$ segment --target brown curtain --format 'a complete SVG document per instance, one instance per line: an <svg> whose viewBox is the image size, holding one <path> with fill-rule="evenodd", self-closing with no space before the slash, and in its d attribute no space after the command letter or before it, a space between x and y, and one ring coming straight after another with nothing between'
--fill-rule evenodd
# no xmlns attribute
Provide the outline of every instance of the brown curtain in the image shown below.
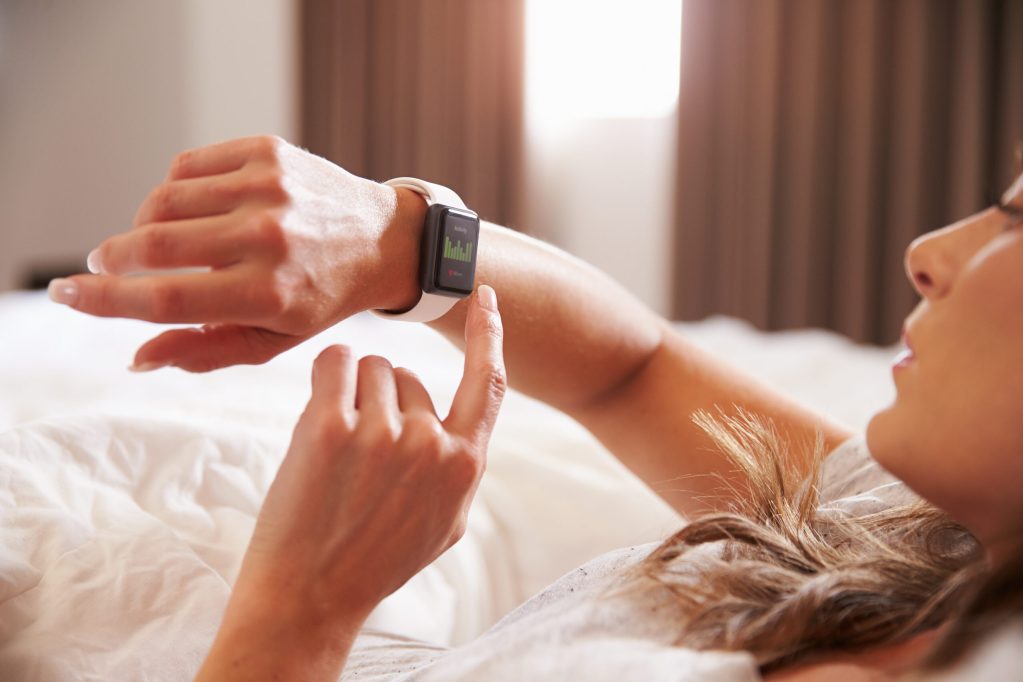
<svg viewBox="0 0 1023 682"><path fill-rule="evenodd" d="M515 227L521 214L524 51L524 0L302 0L302 118L304 146L356 174L380 181L397 176L415 176L450 186L485 219Z"/></svg>
<svg viewBox="0 0 1023 682"><path fill-rule="evenodd" d="M691 320L718 312L742 317L765 329L813 326L830 328L862 341L892 343L917 299L902 271L904 249L915 236L970 214L1007 186L1014 174L1013 149L1023 138L1023 0L684 0L675 247L674 315Z"/></svg>

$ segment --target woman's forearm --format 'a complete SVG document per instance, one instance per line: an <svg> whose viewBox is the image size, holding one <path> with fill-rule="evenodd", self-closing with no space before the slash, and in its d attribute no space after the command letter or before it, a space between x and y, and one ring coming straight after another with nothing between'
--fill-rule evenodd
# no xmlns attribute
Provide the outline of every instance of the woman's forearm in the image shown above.
<svg viewBox="0 0 1023 682"><path fill-rule="evenodd" d="M570 414L614 391L638 373L662 341L663 321L612 279L594 267L546 243L492 223L482 222L476 268L476 284L488 284L496 290L504 326L504 352L510 386ZM416 255L427 204L412 190L399 189L397 209L389 233L389 276L377 298L399 310L413 306L418 295ZM462 349L467 301L463 300L430 325Z"/></svg>
<svg viewBox="0 0 1023 682"><path fill-rule="evenodd" d="M797 467L808 461L818 432L822 434L828 452L852 435L850 431L694 345L605 274L554 247L495 225L483 224L477 266L477 280L495 288L505 325L505 356L510 385L569 414L596 436L614 455L685 516L728 507L744 489L745 478L737 474L707 433L688 417L701 410L714 414L719 408L732 415L741 410L770 420L780 431ZM466 305L462 301L431 325L460 346Z"/></svg>
<svg viewBox="0 0 1023 682"><path fill-rule="evenodd" d="M505 326L505 355L510 386L570 413L617 389L638 372L662 341L662 320L603 272L547 244L493 224L483 222L476 276L476 282L488 284L496 290ZM431 325L462 348L466 306L464 300Z"/></svg>

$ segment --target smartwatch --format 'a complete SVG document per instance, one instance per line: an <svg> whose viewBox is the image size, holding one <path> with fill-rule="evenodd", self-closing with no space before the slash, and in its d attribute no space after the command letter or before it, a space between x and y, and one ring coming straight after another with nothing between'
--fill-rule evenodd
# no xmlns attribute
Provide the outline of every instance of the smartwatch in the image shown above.
<svg viewBox="0 0 1023 682"><path fill-rule="evenodd" d="M418 302L409 310L396 312L373 309L373 314L387 319L414 322L428 322L444 316L458 301L472 294L479 238L480 224L478 215L467 208L455 192L446 187L414 178L401 177L384 182L388 186L411 189L423 196L428 205L420 246L419 277L422 295Z"/></svg>

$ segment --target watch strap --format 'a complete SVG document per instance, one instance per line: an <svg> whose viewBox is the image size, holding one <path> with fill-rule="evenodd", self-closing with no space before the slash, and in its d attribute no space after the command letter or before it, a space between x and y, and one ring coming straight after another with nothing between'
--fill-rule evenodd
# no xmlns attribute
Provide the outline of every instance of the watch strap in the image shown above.
<svg viewBox="0 0 1023 682"><path fill-rule="evenodd" d="M443 316L461 299L424 292L423 291L421 297L414 307L406 311L394 313L375 309L371 311L374 315L390 320L397 320L411 322L430 322Z"/></svg>
<svg viewBox="0 0 1023 682"><path fill-rule="evenodd" d="M370 310L375 315L392 321L427 322L443 317L461 298L422 292L420 299L411 309L400 312L393 312L382 310ZM459 196L447 187L419 179L408 177L398 177L382 183L397 188L411 189L423 196L428 205L439 204L463 209L467 208Z"/></svg>
<svg viewBox="0 0 1023 682"><path fill-rule="evenodd" d="M428 205L439 204L465 209L466 205L456 193L447 187L419 179L408 177L398 177L382 183L396 188L403 188L415 191L424 197Z"/></svg>

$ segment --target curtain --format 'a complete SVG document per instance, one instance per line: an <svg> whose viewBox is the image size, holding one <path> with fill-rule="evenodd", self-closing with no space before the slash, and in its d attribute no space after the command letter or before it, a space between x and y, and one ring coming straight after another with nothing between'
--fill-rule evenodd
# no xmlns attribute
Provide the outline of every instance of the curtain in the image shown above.
<svg viewBox="0 0 1023 682"><path fill-rule="evenodd" d="M452 187L482 218L510 226L518 226L521 213L524 63L524 0L302 0L302 137L304 146L358 175L381 181L398 176L415 176Z"/></svg>
<svg viewBox="0 0 1023 682"><path fill-rule="evenodd" d="M1014 147L1023 140L1023 0L684 0L674 252L673 313L678 319L697 319L716 312L743 317L764 330L811 326L833 329L863 342L893 343L917 298L903 273L904 250L915 236L980 210L1014 178Z"/></svg>

